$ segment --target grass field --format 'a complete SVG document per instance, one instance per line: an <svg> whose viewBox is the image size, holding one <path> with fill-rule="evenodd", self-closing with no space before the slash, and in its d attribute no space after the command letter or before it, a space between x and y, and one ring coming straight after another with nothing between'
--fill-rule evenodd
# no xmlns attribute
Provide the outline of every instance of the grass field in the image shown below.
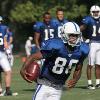
<svg viewBox="0 0 100 100"><path fill-rule="evenodd" d="M30 84L30 83L25 82L21 77L19 73L21 66L22 66L21 57L15 57L15 60L13 70L12 83L12 87L10 88L14 91L12 92L18 92L19 95L18 96L0 97L0 100L32 100L32 96L34 91L35 91L35 83ZM100 89L90 90L86 89L87 84L86 73L86 69L87 59L84 64L83 70L81 78L73 89L69 90L64 89L63 92L61 100L100 100ZM95 79L93 76L93 80L95 84ZM4 83L4 80L3 81ZM3 86L4 88L4 85Z"/></svg>

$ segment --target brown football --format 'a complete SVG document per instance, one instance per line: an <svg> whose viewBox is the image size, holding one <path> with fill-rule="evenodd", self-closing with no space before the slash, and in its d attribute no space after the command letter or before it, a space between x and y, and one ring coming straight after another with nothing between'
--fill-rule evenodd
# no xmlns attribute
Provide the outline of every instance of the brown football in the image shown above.
<svg viewBox="0 0 100 100"><path fill-rule="evenodd" d="M31 63L24 67L23 71L21 71L21 74L24 79L30 83L33 83L31 82L36 81L39 75L40 71L40 67L38 63L36 62L31 62Z"/></svg>

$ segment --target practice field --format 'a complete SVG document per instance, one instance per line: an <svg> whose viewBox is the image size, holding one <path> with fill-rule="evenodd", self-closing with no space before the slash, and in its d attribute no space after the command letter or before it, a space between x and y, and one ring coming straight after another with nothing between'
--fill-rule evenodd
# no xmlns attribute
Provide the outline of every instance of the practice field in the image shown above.
<svg viewBox="0 0 100 100"><path fill-rule="evenodd" d="M10 88L14 91L12 92L18 92L18 96L13 96L5 97L7 96L1 97L0 96L0 100L32 100L32 96L35 89L35 85L36 87L35 83L29 84L31 83L28 83L22 79L19 72L20 72L20 69L23 63L22 64L21 57L15 57L15 60L13 69L12 84L12 88ZM84 63L84 66L82 72L83 70L81 78L76 85L75 88L71 89L72 90L67 90L65 87L63 90L63 92L61 100L100 100L100 89L90 90L86 89L87 84L86 73L86 69L87 59ZM95 79L93 78L94 79L94 83L95 83ZM93 75L94 77L94 72ZM4 83L4 80L3 81Z"/></svg>

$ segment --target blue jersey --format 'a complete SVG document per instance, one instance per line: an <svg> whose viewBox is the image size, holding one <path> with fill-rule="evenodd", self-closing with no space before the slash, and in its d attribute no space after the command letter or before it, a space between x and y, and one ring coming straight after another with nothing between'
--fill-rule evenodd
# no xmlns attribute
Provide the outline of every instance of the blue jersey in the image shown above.
<svg viewBox="0 0 100 100"><path fill-rule="evenodd" d="M4 51L4 38L6 34L7 30L7 26L0 24L0 51Z"/></svg>
<svg viewBox="0 0 100 100"><path fill-rule="evenodd" d="M41 41L40 39L41 43L42 43L42 42L51 38L57 37L56 36L55 31L55 27L53 23L51 22L48 24L47 24L43 22L37 22L33 27L35 32L39 33L41 37L40 36Z"/></svg>
<svg viewBox="0 0 100 100"><path fill-rule="evenodd" d="M62 41L61 39L50 39L50 40L43 42L41 48L41 52L45 60L43 66L42 65L42 70L40 75L40 79L45 78L52 82L52 83L57 84L63 85L69 76L70 74L70 72L73 67L73 65L80 63L82 64L84 60L87 56L89 51L89 48L87 44L83 43L82 42L80 46L76 46L73 51L69 52L68 48L67 47Z"/></svg>
<svg viewBox="0 0 100 100"><path fill-rule="evenodd" d="M56 33L58 33L57 37L60 38L61 38L62 27L66 22L67 24L68 20L64 19L61 21L57 19L52 19L52 24L53 22L56 28L54 29L56 29Z"/></svg>
<svg viewBox="0 0 100 100"><path fill-rule="evenodd" d="M94 19L94 18L90 16L87 16L83 18L82 23L86 25L87 27L86 31L86 35L88 35L88 36L91 41L100 42L100 18L98 19Z"/></svg>
<svg viewBox="0 0 100 100"><path fill-rule="evenodd" d="M38 50L39 52L39 47L38 49L36 45L32 45L31 50L31 54L33 54L37 52Z"/></svg>

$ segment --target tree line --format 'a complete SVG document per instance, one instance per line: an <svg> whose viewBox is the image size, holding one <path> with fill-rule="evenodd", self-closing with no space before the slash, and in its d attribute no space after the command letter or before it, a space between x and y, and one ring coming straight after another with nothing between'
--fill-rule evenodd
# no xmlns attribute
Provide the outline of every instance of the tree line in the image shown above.
<svg viewBox="0 0 100 100"><path fill-rule="evenodd" d="M34 33L32 28L33 24L37 21L41 21L42 19L42 14L47 11L49 11L51 13L52 17L55 17L55 13L57 8L61 8L60 7L64 9L65 15L64 15L66 19L71 20L73 20L77 22L78 23L80 23L81 18L86 15L89 14L89 10L91 6L95 4L100 5L100 4L99 0L0 0L0 14L4 19L4 23L11 27L11 28L14 33L14 42L16 51L20 51L20 48L24 46L23 45L28 36L33 36L33 32Z"/></svg>

